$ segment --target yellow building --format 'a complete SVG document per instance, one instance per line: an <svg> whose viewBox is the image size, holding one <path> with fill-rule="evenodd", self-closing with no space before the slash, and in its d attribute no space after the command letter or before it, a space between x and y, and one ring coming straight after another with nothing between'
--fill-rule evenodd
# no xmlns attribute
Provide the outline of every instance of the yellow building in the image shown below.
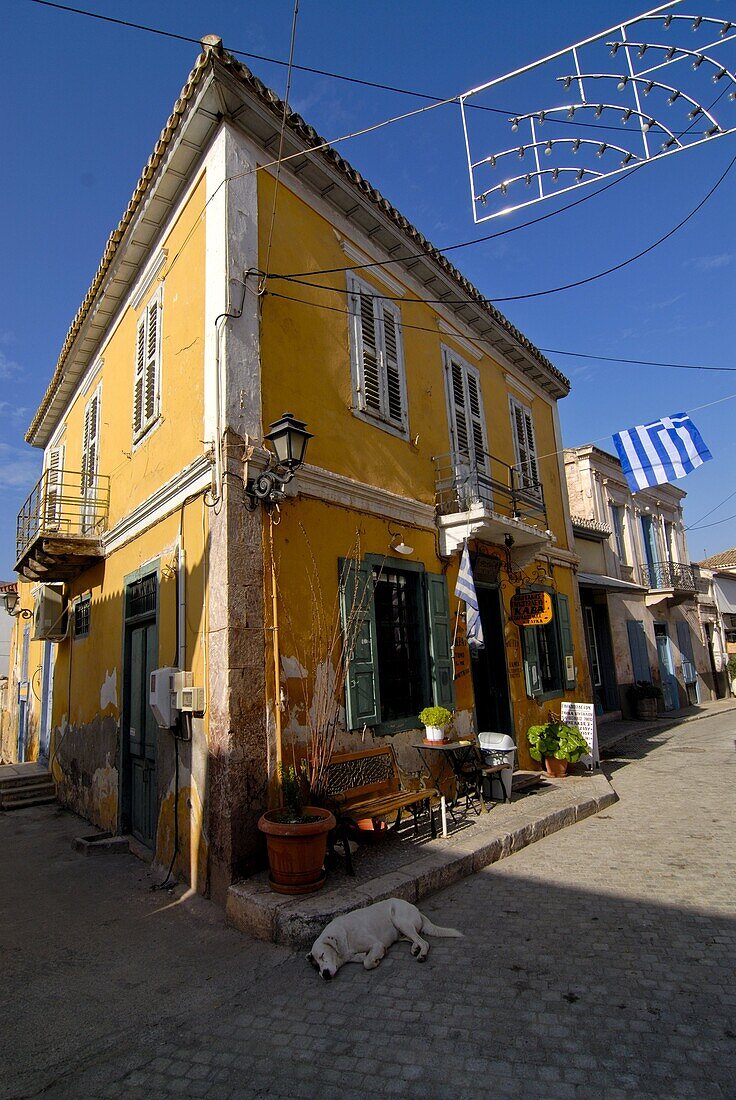
<svg viewBox="0 0 736 1100"><path fill-rule="evenodd" d="M50 583L61 584L69 631L59 644L54 677L51 763L62 800L105 829L129 831L198 888L221 898L231 881L263 861L255 823L272 795L276 761L305 740L309 707L336 670L327 657L331 632L352 609L347 576L364 580L370 594L349 668L338 744L393 743L403 768L416 771L417 713L433 701L454 707L458 730L493 729L515 735L520 765L530 766L524 731L563 699L589 699L556 402L570 390L566 378L370 185L296 115L288 112L277 194L275 158L284 105L212 38L204 46L69 331L50 384L26 437L45 454L43 477L19 516L18 572L45 598ZM291 408L312 434L306 458L276 508L258 503L249 490L269 491L267 426ZM181 685L205 689L171 729L159 727L147 701L151 672L160 667L192 673ZM487 648L470 660L454 590L464 541L470 546ZM546 591L552 619L528 626L510 604L519 591Z"/></svg>

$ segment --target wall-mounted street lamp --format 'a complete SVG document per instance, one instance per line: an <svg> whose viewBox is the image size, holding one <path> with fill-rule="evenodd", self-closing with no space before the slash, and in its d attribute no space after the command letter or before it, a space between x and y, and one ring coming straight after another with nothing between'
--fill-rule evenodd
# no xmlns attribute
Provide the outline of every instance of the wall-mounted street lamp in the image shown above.
<svg viewBox="0 0 736 1100"><path fill-rule="evenodd" d="M259 502L268 507L274 506L286 498L285 487L293 478L298 469L303 465L308 441L314 436L306 430L306 423L298 420L290 413L284 413L279 420L270 424L271 430L264 438L272 444L273 450L268 451L269 467L256 477L248 480L245 489L245 507L251 511L256 509Z"/></svg>
<svg viewBox="0 0 736 1100"><path fill-rule="evenodd" d="M19 617L29 619L33 617L33 612L28 609L18 607L19 597L17 591L9 591L3 593L0 597L4 605L6 612L13 617Z"/></svg>

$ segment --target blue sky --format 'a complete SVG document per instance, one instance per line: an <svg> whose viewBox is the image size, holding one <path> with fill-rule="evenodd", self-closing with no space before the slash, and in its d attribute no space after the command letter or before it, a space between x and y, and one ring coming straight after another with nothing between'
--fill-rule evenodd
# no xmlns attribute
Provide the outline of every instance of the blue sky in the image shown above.
<svg viewBox="0 0 736 1100"><path fill-rule="evenodd" d="M66 332L97 267L108 235L117 222L196 56L196 46L36 5L28 0L1 0L9 47L5 52L5 162L0 187L4 263L0 267L0 484L6 503L0 526L0 573L12 575L15 515L40 471L40 454L25 446L22 436L48 383ZM448 98L642 12L646 6L638 1L500 0L484 7L471 2L302 0L297 23L295 62ZM500 304L502 310L538 347L629 358L735 367L736 167L705 206L674 236L641 260L584 287ZM700 202L736 155L736 134L642 168L600 196L528 228L450 253L454 263L491 299L528 294L581 279L620 263L668 232ZM595 440L612 450L611 432L674 412L699 410L692 415L715 458L678 485L687 490L685 521L694 527L733 491L735 496L702 520L706 524L736 516L736 375L604 363L552 354L551 358L572 381L572 394L559 405L566 446ZM517 225L555 208L550 202L475 227L470 208L464 143L458 107L449 105L339 145L340 151L434 243L440 247ZM190 36L219 33L228 48L287 58L292 19L292 0L255 5L209 0L127 0L122 3L80 0L79 7ZM423 104L421 100L295 71L290 102L328 140ZM688 533L692 559L736 545L736 517ZM283 95L286 70L255 59L247 62L256 74ZM736 21L736 0L702 0L696 11ZM497 104L518 111L511 84L498 93Z"/></svg>

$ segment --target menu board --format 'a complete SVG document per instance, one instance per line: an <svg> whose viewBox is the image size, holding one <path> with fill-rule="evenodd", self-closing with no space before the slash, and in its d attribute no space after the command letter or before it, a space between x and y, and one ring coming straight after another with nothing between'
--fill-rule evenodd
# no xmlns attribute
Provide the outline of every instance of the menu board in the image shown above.
<svg viewBox="0 0 736 1100"><path fill-rule="evenodd" d="M580 758L590 770L600 766L595 707L593 703L561 702L561 721L568 725L577 727L589 746L590 753Z"/></svg>

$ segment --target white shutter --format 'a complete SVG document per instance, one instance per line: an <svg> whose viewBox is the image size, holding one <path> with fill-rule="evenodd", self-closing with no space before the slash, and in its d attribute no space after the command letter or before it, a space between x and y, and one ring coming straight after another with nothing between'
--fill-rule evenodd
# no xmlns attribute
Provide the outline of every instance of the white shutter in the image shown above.
<svg viewBox="0 0 736 1100"><path fill-rule="evenodd" d="M516 466L519 472L519 483L521 488L536 495L539 493L539 483L536 445L531 411L523 406L512 397L510 403L516 462Z"/></svg>
<svg viewBox="0 0 736 1100"><path fill-rule="evenodd" d="M138 324L136 338L136 356L134 382L133 423L133 437L135 442L143 436L158 416L160 404L161 346L161 299L159 294L147 306Z"/></svg>
<svg viewBox="0 0 736 1100"><path fill-rule="evenodd" d="M487 472L487 439L479 373L473 367L445 348L445 363L448 374L448 386L449 415L453 448L460 456L472 460L480 471Z"/></svg>
<svg viewBox="0 0 736 1100"><path fill-rule="evenodd" d="M160 304L157 298L147 308L146 361L144 399L144 421L147 426L155 419L158 409L159 366L160 362Z"/></svg>
<svg viewBox="0 0 736 1100"><path fill-rule="evenodd" d="M85 531L94 526L96 509L99 438L100 403L101 392L99 386L85 408L82 448L81 495L84 502L82 526Z"/></svg>
<svg viewBox="0 0 736 1100"><path fill-rule="evenodd" d="M136 358L134 382L133 427L133 436L136 440L142 431L144 421L143 410L143 400L146 358L145 354L146 344L146 313L138 323L136 342Z"/></svg>
<svg viewBox="0 0 736 1100"><path fill-rule="evenodd" d="M64 457L65 448L62 446L50 449L47 455L46 468L45 502L44 507L44 527L58 529L61 519L61 502L63 479Z"/></svg>
<svg viewBox="0 0 736 1100"><path fill-rule="evenodd" d="M385 374L385 400L384 415L399 426L405 426L406 412L403 379L401 337L400 314L390 303L384 302L381 304Z"/></svg>
<svg viewBox="0 0 736 1100"><path fill-rule="evenodd" d="M353 365L358 408L364 413L387 422L403 431L407 430L407 406L400 315L399 310L391 303L383 300L375 289L353 277L349 279Z"/></svg>

